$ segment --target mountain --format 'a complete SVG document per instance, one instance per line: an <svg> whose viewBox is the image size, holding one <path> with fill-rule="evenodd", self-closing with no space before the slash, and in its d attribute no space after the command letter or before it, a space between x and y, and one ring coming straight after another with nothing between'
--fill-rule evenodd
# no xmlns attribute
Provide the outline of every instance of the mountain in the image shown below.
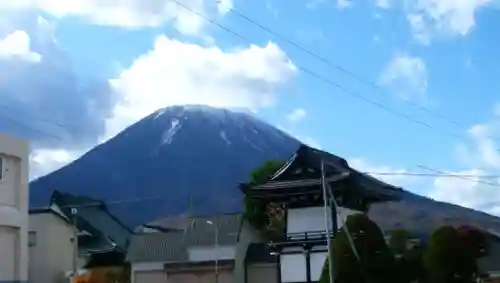
<svg viewBox="0 0 500 283"><path fill-rule="evenodd" d="M288 158L298 147L300 142L285 133L247 113L203 106L192 105L168 107L151 114L122 132L112 139L96 147L72 163L48 175L33 181L30 185L30 207L46 205L54 189L104 200L111 211L131 227L167 216L185 213L202 214L241 211L242 197L237 185L247 179L251 171L267 160ZM500 219L487 214L447 203L438 202L406 191L403 201L373 205L369 215L383 228L405 227L412 230L427 231L445 224L457 225L472 224L487 229L500 230Z"/></svg>
<svg viewBox="0 0 500 283"><path fill-rule="evenodd" d="M109 202L109 209L126 223L133 226L164 216L185 212L192 206L191 212L197 214L231 212L241 210L242 197L238 187L239 183L247 180L251 171L271 159L286 159L297 149L300 143L289 135L258 119L249 113L195 105L169 107L155 112L129 127L112 139L96 147L72 163L48 175L33 181L30 185L30 207L46 205L54 189L64 192L84 195Z"/></svg>

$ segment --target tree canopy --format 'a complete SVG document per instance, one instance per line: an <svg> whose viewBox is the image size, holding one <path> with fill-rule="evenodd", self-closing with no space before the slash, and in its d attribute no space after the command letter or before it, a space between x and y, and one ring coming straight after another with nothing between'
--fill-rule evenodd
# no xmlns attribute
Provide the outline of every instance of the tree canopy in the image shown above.
<svg viewBox="0 0 500 283"><path fill-rule="evenodd" d="M407 249L407 243L411 236L409 232L407 230L403 229L395 229L390 232L390 237L388 245L391 250L397 255L399 254L402 255L406 253Z"/></svg>
<svg viewBox="0 0 500 283"><path fill-rule="evenodd" d="M424 254L423 260L427 275L431 283L466 283L473 282L477 269L475 256L471 253L471 249L464 248L464 243L456 229L450 226L444 226L434 232L429 239L428 246Z"/></svg>
<svg viewBox="0 0 500 283"><path fill-rule="evenodd" d="M384 239L382 232L376 223L372 221L364 214L355 214L347 217L346 223L338 233L332 242L332 256L334 263L334 269L336 278L336 282L344 283L357 282L366 282L368 277L370 282L390 282L393 280L395 263L394 258ZM325 283L329 282L328 260L324 266L320 282ZM347 229L350 234L359 257L359 262L355 255L348 238Z"/></svg>
<svg viewBox="0 0 500 283"><path fill-rule="evenodd" d="M269 225L268 204L263 201L250 198L246 196L244 198L244 214L246 219L253 225L257 228L261 229ZM267 162L260 167L255 169L251 174L250 179L250 184L252 185L261 184L267 181L271 175L281 168L284 163L283 161L276 160L272 160Z"/></svg>
<svg viewBox="0 0 500 283"><path fill-rule="evenodd" d="M458 228L457 227L457 231L460 237L465 244L465 246L469 248L471 253L477 258L484 256L488 254L489 246L489 238L486 232L480 230L471 226L465 225Z"/></svg>

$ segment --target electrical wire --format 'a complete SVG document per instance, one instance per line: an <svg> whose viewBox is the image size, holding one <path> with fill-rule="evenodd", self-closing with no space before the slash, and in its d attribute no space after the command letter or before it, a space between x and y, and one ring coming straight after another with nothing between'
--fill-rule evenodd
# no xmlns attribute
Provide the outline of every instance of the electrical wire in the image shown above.
<svg viewBox="0 0 500 283"><path fill-rule="evenodd" d="M385 93L386 90L373 81L366 79L359 75L331 61L315 52L310 50L267 26L262 24L239 11L234 8L230 8L229 11L253 25L286 42L290 45L314 58L347 75L361 83L369 86L377 90ZM400 95L395 95L398 99L407 103L418 109L428 113L433 116L456 126L463 127L467 127L467 125L457 120L451 118L436 111L407 99ZM489 136L489 137L498 141L498 137Z"/></svg>
<svg viewBox="0 0 500 283"><path fill-rule="evenodd" d="M351 91L338 84L303 67L297 66L299 70L317 79L335 87L366 102L399 116L407 120L433 130L439 131L438 129L427 123L415 119L403 113L388 107L376 101L370 99L356 92ZM491 183L473 179L470 178L500 178L500 176L492 175L477 176L475 175L448 174L434 169L435 173L392 172L363 172L367 174L377 176L402 176L425 177L451 177L496 186L500 184ZM168 0L182 7L188 11L213 24L233 35L249 43L248 39L203 14L176 0ZM316 54L288 39L283 38L292 45L313 56L331 65L341 71L354 77L357 77L359 81L364 79ZM161 195L157 196L108 201L104 204L109 204L113 205L130 202L141 201L166 197L171 197L171 195ZM7 119L17 124L34 130L56 139L61 139L61 138L49 133L37 129L26 124L4 116ZM255 24L278 37L282 38L284 37L268 28L254 21L254 25ZM252 19L233 9L232 11L242 17L249 21L253 21ZM456 138L460 139L459 135L452 133L447 133ZM55 124L60 127L64 127L63 125ZM88 206L97 204L85 204ZM433 169L426 168L428 171ZM1 105L0 107L7 107Z"/></svg>
<svg viewBox="0 0 500 283"><path fill-rule="evenodd" d="M477 178L478 176L467 174L450 174L442 172L442 173L427 174L423 173L409 173L387 172L362 172L369 175L400 176L404 176L427 177L447 177L463 179L469 181L487 184L487 185L498 186L500 187L500 183L496 184L495 183L481 182L478 180L467 178ZM177 196L170 194L163 194L147 197L141 197L124 199L108 201L103 202L98 201L91 203L76 205L69 205L66 207L75 207L73 208L95 206L105 204L106 206L111 205L117 205L125 203L138 202L149 200L155 200L169 197L170 198ZM227 204L229 202L233 202L242 201L242 196L235 196L227 198L226 196L218 195L217 196L213 195L212 197L222 200ZM484 175L485 177L492 178L500 178L500 176L488 175ZM426 169L433 170L426 167L421 167ZM205 196L200 194L200 197L205 197ZM190 194L191 198L195 196Z"/></svg>
<svg viewBox="0 0 500 283"><path fill-rule="evenodd" d="M434 127L430 124L410 116L400 111L394 109L367 97L358 92L352 91L333 81L299 65L295 65L298 70L322 82L340 90L343 92L372 105L404 119L408 121L422 126L453 138L462 141L462 137L455 133ZM247 43L252 43L249 39L227 27L206 15L184 4L177 0L167 0L183 8L187 11L216 26Z"/></svg>

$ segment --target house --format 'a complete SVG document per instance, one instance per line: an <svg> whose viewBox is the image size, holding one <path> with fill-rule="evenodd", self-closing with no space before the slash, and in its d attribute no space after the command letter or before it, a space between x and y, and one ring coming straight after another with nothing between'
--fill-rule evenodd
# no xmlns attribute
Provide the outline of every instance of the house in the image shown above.
<svg viewBox="0 0 500 283"><path fill-rule="evenodd" d="M158 283L162 282L177 283L194 283L217 282L221 283L238 282L243 282L245 275L245 257L249 244L258 238L254 230L246 225L241 214L222 214L224 215L201 217L183 217L171 218L146 225L148 231L135 234L131 237L127 258L131 265L131 283Z"/></svg>
<svg viewBox="0 0 500 283"><path fill-rule="evenodd" d="M29 147L27 142L5 135L0 135L0 282L27 282L28 255L27 240L28 214L28 185Z"/></svg>
<svg viewBox="0 0 500 283"><path fill-rule="evenodd" d="M281 208L275 217L280 219L283 224L283 229L272 237L268 244L277 258L275 283L287 282L318 282L320 277L327 254L327 243L342 226L348 215L355 213L366 213L373 202L398 201L401 196L401 189L385 183L351 168L345 160L332 154L303 145L297 151L284 165L263 184L242 184L241 188L247 197L263 201ZM270 274L271 259L267 259L269 267L260 271ZM261 249L260 255L267 253ZM261 276L259 273L251 276ZM328 205L325 209L325 200ZM326 228L328 224L328 234Z"/></svg>
<svg viewBox="0 0 500 283"><path fill-rule="evenodd" d="M60 282L69 271L102 266L113 266L123 264L131 231L117 219L109 213L104 203L90 198L72 195L55 191L48 207L31 209L29 213L29 279L30 283ZM73 242L76 233L77 237L77 248Z"/></svg>
<svg viewBox="0 0 500 283"><path fill-rule="evenodd" d="M259 283L263 282L270 283L279 283L279 258L270 246L265 242L251 242L248 246L245 256L244 280L238 282L251 283Z"/></svg>

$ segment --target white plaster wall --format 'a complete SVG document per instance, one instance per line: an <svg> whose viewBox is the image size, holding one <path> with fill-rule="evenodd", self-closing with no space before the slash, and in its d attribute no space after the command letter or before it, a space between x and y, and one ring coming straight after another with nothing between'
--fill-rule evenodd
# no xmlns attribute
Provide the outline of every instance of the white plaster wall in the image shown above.
<svg viewBox="0 0 500 283"><path fill-rule="evenodd" d="M323 206L317 206L313 207L298 208L288 209L287 214L287 234L310 232L317 232L325 230L325 210ZM339 207L337 217L337 227L341 228L347 217L348 216L355 213L361 213L357 211L342 207ZM331 230L332 225L330 208L327 208L328 220L328 226Z"/></svg>
<svg viewBox="0 0 500 283"><path fill-rule="evenodd" d="M164 266L165 262L139 262L131 264L131 267L132 271L149 271L160 270L164 270Z"/></svg>
<svg viewBox="0 0 500 283"><path fill-rule="evenodd" d="M154 281L150 283L167 282L167 275L164 266L165 262L139 262L131 264L131 270L130 274L131 278L131 283L145 283L140 280L144 277L154 277L147 280ZM165 279L163 280L157 280L159 279Z"/></svg>
<svg viewBox="0 0 500 283"><path fill-rule="evenodd" d="M290 282L303 282L307 281L306 257L304 253L299 253L295 254L284 254L280 255L281 280L283 283Z"/></svg>
<svg viewBox="0 0 500 283"><path fill-rule="evenodd" d="M319 280L321 276L322 270L327 257L327 252L314 252L310 254L310 262L311 280L314 281L319 281Z"/></svg>
<svg viewBox="0 0 500 283"><path fill-rule="evenodd" d="M12 276L7 274L0 274L0 281L11 280L17 280L26 281L28 270L28 241L27 237L28 227L28 185L29 147L27 142L6 135L0 134L0 156L3 160L3 164L2 169L3 177L0 181L0 227L7 231L9 227L18 231L17 239L12 244L17 255L13 258L6 254L3 254L0 250L0 261L14 261L16 273L13 278L4 278L3 276Z"/></svg>
<svg viewBox="0 0 500 283"><path fill-rule="evenodd" d="M73 266L73 244L71 240L73 236L73 230L71 225L59 217L50 212L44 213L29 214L29 231L36 232L36 245L29 248L29 259L28 278L30 283L59 282L66 272L72 270ZM80 262L78 268L83 267L83 263Z"/></svg>
<svg viewBox="0 0 500 283"><path fill-rule="evenodd" d="M189 261L197 262L206 261L211 261L217 258L220 260L230 260L235 259L236 247L234 246L220 246L217 248L214 246L210 246L206 247L192 247L188 248Z"/></svg>

